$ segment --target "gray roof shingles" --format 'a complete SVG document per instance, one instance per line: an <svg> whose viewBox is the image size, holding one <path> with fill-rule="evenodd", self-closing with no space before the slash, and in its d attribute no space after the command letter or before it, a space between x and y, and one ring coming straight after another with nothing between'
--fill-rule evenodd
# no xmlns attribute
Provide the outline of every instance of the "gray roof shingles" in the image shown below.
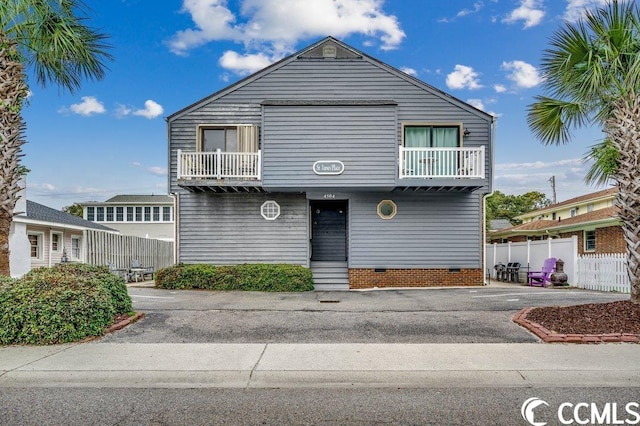
<svg viewBox="0 0 640 426"><path fill-rule="evenodd" d="M27 200L26 203L26 218L34 220L55 223L65 225L70 225L99 230L118 232L115 230L107 227L61 211Z"/></svg>

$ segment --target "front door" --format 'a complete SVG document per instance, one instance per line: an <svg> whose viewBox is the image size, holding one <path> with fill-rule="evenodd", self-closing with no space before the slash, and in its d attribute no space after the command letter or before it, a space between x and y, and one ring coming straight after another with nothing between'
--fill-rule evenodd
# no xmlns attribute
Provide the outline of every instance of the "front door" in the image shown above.
<svg viewBox="0 0 640 426"><path fill-rule="evenodd" d="M312 251L311 260L316 261L338 261L342 262L347 260L347 210L348 201L311 201L312 235Z"/></svg>

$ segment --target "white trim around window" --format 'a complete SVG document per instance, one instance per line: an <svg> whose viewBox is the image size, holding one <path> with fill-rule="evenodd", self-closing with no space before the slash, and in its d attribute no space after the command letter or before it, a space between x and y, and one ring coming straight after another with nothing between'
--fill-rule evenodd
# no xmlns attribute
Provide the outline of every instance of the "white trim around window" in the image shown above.
<svg viewBox="0 0 640 426"><path fill-rule="evenodd" d="M71 250L68 254L71 260L78 261L82 260L82 237L77 235L71 235Z"/></svg>
<svg viewBox="0 0 640 426"><path fill-rule="evenodd" d="M261 206L261 214L264 219L271 221L275 220L279 217L280 213L280 206L276 201L272 200L266 200Z"/></svg>
<svg viewBox="0 0 640 426"><path fill-rule="evenodd" d="M583 233L583 243L584 251L587 252L594 252L596 249L596 231L595 229L593 230L584 230Z"/></svg>
<svg viewBox="0 0 640 426"><path fill-rule="evenodd" d="M40 261L44 260L44 252L43 248L44 242L44 232L38 232L28 231L27 234L30 244L30 258L33 260L40 260Z"/></svg>
<svg viewBox="0 0 640 426"><path fill-rule="evenodd" d="M401 145L407 148L406 135L406 128L418 127L419 128L457 128L458 132L458 147L463 147L463 142L464 126L462 122L419 122L421 121L415 122L410 121L408 122L401 122ZM434 147L432 141L429 141L429 147Z"/></svg>
<svg viewBox="0 0 640 426"><path fill-rule="evenodd" d="M50 234L50 249L52 253L62 253L64 246L64 234L61 232L55 231L51 231Z"/></svg>

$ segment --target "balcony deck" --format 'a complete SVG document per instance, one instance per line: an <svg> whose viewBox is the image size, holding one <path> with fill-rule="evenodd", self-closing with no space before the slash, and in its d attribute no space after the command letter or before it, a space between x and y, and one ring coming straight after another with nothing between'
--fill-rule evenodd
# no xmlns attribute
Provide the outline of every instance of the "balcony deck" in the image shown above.
<svg viewBox="0 0 640 426"><path fill-rule="evenodd" d="M396 191L416 191L421 190L472 191L487 185L485 177L485 146L470 148L463 147L455 148L407 148L399 146L398 174L396 181ZM261 151L253 153L237 152L184 152L177 150L177 185L193 192L265 192L262 181L262 160Z"/></svg>
<svg viewBox="0 0 640 426"><path fill-rule="evenodd" d="M261 151L253 153L237 152L222 152L218 150L214 152L184 152L177 150L177 185L193 192L264 192L261 180Z"/></svg>

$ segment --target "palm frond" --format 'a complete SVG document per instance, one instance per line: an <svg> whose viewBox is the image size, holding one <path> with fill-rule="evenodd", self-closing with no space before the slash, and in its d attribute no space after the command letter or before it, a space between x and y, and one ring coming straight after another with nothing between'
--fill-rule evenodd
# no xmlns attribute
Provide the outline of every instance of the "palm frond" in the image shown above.
<svg viewBox="0 0 640 426"><path fill-rule="evenodd" d="M589 119L588 111L583 104L565 101L541 96L535 97L536 102L529 106L527 121L530 128L537 137L545 144L561 144L568 143L571 139L571 135L570 131L574 128L584 125Z"/></svg>
<svg viewBox="0 0 640 426"><path fill-rule="evenodd" d="M105 63L113 58L109 52L110 46L106 43L107 36L85 25L87 18L87 8L81 0L19 0L9 2L13 6L4 6L7 13L14 14L9 18L3 18L2 23L7 25L6 32L19 45L26 64L32 66L38 82L44 86L50 82L72 92L78 89L82 80L103 79L107 67Z"/></svg>
<svg viewBox="0 0 640 426"><path fill-rule="evenodd" d="M613 145L610 139L606 138L601 143L591 146L589 151L583 157L583 162L591 162L591 165L585 177L585 182L590 185L603 186L607 184L617 171L619 166L619 152Z"/></svg>

